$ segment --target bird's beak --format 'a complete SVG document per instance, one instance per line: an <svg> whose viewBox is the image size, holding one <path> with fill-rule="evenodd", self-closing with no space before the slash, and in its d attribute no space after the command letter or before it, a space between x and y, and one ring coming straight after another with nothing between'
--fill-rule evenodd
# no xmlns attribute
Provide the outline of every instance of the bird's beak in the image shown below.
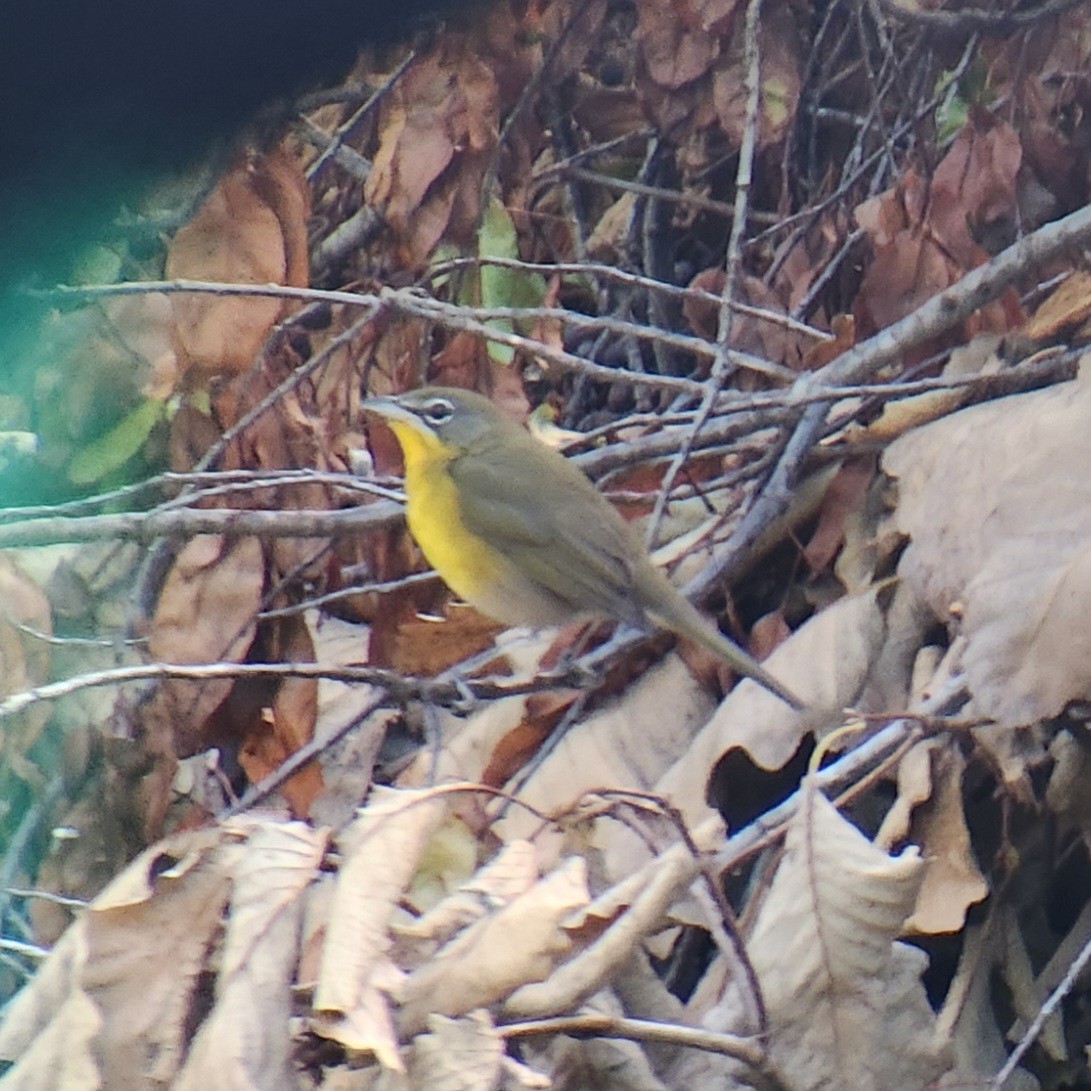
<svg viewBox="0 0 1091 1091"><path fill-rule="evenodd" d="M409 422L413 422L417 420L416 416L397 401L396 397L380 396L368 399L362 405L362 409L367 412L371 412L390 420L397 420Z"/></svg>

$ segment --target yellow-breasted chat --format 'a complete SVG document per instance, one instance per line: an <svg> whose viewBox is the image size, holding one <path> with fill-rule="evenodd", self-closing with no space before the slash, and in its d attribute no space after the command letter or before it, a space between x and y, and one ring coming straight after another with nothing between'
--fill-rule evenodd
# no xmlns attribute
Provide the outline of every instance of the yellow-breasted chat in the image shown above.
<svg viewBox="0 0 1091 1091"><path fill-rule="evenodd" d="M803 707L799 699L755 660L717 631L656 567L626 521L577 467L505 416L483 396L456 388L426 387L396 396L370 399L362 407L385 418L401 446L405 465L406 515L409 529L429 562L455 593L500 623L538 628L557 625L585 615L619 619L645 631L658 624L703 646L795 708Z"/></svg>

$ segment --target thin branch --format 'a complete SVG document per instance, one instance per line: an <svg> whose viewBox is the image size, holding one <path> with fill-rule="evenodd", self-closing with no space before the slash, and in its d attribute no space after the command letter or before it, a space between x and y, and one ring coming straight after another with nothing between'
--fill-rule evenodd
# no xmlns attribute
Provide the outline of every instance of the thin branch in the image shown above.
<svg viewBox="0 0 1091 1091"><path fill-rule="evenodd" d="M990 1091L999 1091L1013 1074L1023 1057L1036 1040L1048 1019L1072 989L1091 959L1091 939L1084 946L1069 968L1062 980L1052 992L1040 1009L1006 1062L989 1084Z"/></svg>
<svg viewBox="0 0 1091 1091"><path fill-rule="evenodd" d="M1032 25L1037 22L1057 16L1079 5L1083 0L1048 0L1038 7L1017 11L1001 12L978 8L964 8L954 11L905 6L892 0L878 0L884 13L902 21L915 23L950 34L961 32L976 31L994 35L1003 35Z"/></svg>
<svg viewBox="0 0 1091 1091"><path fill-rule="evenodd" d="M697 413L678 451L668 467L648 525L645 540L650 548L655 542L673 484L691 454L697 436L709 419L717 397L731 373L730 345L734 326L735 313L729 302L734 298L741 270L742 246L749 210L749 197L760 116L761 86L760 20L762 0L750 0L746 13L744 41L747 101L746 117L736 174L734 212L725 261L725 280L719 303L717 337L711 373Z"/></svg>
<svg viewBox="0 0 1091 1091"><path fill-rule="evenodd" d="M307 169L306 174L308 181L313 183L331 160L338 156L345 146L345 141L349 139L363 122L377 107L401 77L417 56L416 50L410 50L383 82L355 112L327 138L328 142L326 146L315 160Z"/></svg>
<svg viewBox="0 0 1091 1091"><path fill-rule="evenodd" d="M1015 281L1074 248L1091 241L1091 205L1036 230L933 297L905 317L837 357L822 368L797 380L797 392L815 383L833 387L862 382L888 364L898 362L909 350L950 330L1012 285ZM696 581L697 590L708 589L735 570L767 527L789 509L794 484L826 424L826 407L817 403L805 409L768 482L744 516L729 541Z"/></svg>
<svg viewBox="0 0 1091 1091"><path fill-rule="evenodd" d="M433 278L458 269L487 265L549 275L564 274L597 278L681 299L702 302L718 307L725 303L723 296L694 286L681 286L598 262L533 262L516 259L493 257L467 257L453 259L438 264L429 270L429 277ZM828 342L835 339L831 333L797 320L786 314L736 300L727 300L727 305L737 312L784 328L821 342Z"/></svg>
<svg viewBox="0 0 1091 1091"><path fill-rule="evenodd" d="M88 672L12 694L0 700L0 720L12 717L35 704L68 696L88 689L149 680L169 680L206 681L219 679L296 677L329 680L382 687L391 703L421 700L444 706L464 704L468 700L494 700L531 693L560 686L572 686L587 679L586 671L577 668L543 672L529 680L500 682L487 679L454 679L448 675L430 679L407 675L391 669L368 666L324 666L315 662L178 664L155 662Z"/></svg>
<svg viewBox="0 0 1091 1091"><path fill-rule="evenodd" d="M506 1040L511 1039L561 1034L577 1038L592 1037L616 1038L635 1041L656 1042L695 1048L732 1057L755 1069L762 1068L767 1064L767 1055L756 1040L735 1035L705 1030L701 1028L615 1016L594 1012L585 1012L580 1014L515 1022L496 1026L496 1033Z"/></svg>
<svg viewBox="0 0 1091 1091"><path fill-rule="evenodd" d="M637 384L680 393L699 393L704 387L699 381L679 377L650 375L599 364L532 339L491 326L479 318L480 310L441 302L410 289L384 289L378 294L335 291L269 284L246 285L186 280L139 282L55 289L61 293L87 297L161 292L256 296L320 301L373 308L388 307L400 313L417 316L450 329L477 334L487 340L522 352L542 362L608 382L628 381ZM557 310L555 317L572 319L572 312ZM276 400L282 393L278 387L265 401ZM301 380L297 371L292 377L293 385ZM499 310L497 317L518 312ZM255 413L263 412L265 403L255 407ZM307 361L309 369L315 361ZM331 351L332 343L323 353Z"/></svg>
<svg viewBox="0 0 1091 1091"><path fill-rule="evenodd" d="M336 511L319 510L265 511L221 509L189 509L74 517L45 517L0 526L0 548L8 548L117 539L146 545L163 538L189 538L201 534L268 537L319 537L355 534L363 530L391 524L401 517L401 507L390 500Z"/></svg>

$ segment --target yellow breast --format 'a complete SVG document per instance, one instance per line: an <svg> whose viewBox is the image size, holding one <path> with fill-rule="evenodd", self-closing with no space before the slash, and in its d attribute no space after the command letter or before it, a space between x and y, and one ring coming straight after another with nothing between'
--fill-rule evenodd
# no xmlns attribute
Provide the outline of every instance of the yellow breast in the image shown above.
<svg viewBox="0 0 1091 1091"><path fill-rule="evenodd" d="M396 434L404 454L407 501L406 516L409 529L428 561L455 592L473 605L483 605L491 599L498 564L503 563L486 544L467 530L462 520L455 486L448 472L448 464L455 453L444 447L434 435L414 427L408 422L390 419L389 424Z"/></svg>

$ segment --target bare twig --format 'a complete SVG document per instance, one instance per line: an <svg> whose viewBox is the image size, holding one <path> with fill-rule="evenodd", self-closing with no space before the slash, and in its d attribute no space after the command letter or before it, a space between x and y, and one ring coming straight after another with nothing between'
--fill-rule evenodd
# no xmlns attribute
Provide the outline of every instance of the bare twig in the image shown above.
<svg viewBox="0 0 1091 1091"><path fill-rule="evenodd" d="M16 715L34 704L57 699L88 689L151 680L170 680L205 681L217 679L252 678L282 679L292 677L333 680L381 687L387 695L386 703L402 703L412 700L426 700L438 705L462 705L469 698L476 700L495 700L561 686L570 686L586 679L586 673L575 669L542 673L529 680L500 682L486 679L419 678L386 668L367 666L325 666L314 662L177 664L154 662L88 672L12 694L0 700L0 720Z"/></svg>
<svg viewBox="0 0 1091 1091"><path fill-rule="evenodd" d="M276 285L243 285L201 281L178 280L174 281L128 283L57 289L63 293L89 297L157 292L263 296L320 301L367 307L373 311L385 306L404 314L415 315L450 329L477 334L487 340L525 353L533 358L567 371L575 371L606 382L628 381L670 391L696 393L703 389L701 382L680 377L650 375L602 365L537 341L490 325L481 319L482 310L439 301L413 290L385 289L377 294L344 292ZM274 391L234 428L240 431L315 368L317 358L298 370ZM350 334L346 331L326 347L320 355L323 360ZM520 316L519 309L496 309L494 317ZM572 319L572 312L557 310L555 317ZM642 331L648 336L655 336L654 332Z"/></svg>
<svg viewBox="0 0 1091 1091"><path fill-rule="evenodd" d="M914 347L945 332L1002 293L1018 279L1091 239L1091 207L1087 207L1036 230L925 302L912 313L834 359L818 371L797 380L797 391L815 382L834 387L863 381L887 364L894 363ZM698 589L707 589L732 571L749 552L765 528L788 509L793 485L808 455L825 428L827 410L818 403L805 409L769 480L743 518L728 542L697 580Z"/></svg>
<svg viewBox="0 0 1091 1091"><path fill-rule="evenodd" d="M990 1091L999 1091L1010 1078L1026 1053L1034 1043L1049 1018L1072 989L1091 960L1091 939L1083 947L1063 978L1041 1007L1006 1062L989 1084Z"/></svg>
<svg viewBox="0 0 1091 1091"><path fill-rule="evenodd" d="M112 539L148 544L162 538L189 538L199 534L252 535L262 537L309 537L338 536L392 523L401 517L401 507L389 500L338 511L313 510L269 511L215 509L190 509L73 517L44 517L0 526L0 549L70 542L82 542Z"/></svg>
<svg viewBox="0 0 1091 1091"><path fill-rule="evenodd" d="M761 102L760 55L760 19L762 0L750 0L746 15L744 42L746 68L747 112L736 175L734 212L725 261L725 281L718 310L717 342L711 373L694 420L681 446L668 467L647 528L646 541L649 546L654 544L674 481L691 454L697 435L707 422L717 397L731 371L729 351L735 314L728 301L733 300L741 268L742 240L746 227Z"/></svg>
<svg viewBox="0 0 1091 1091"><path fill-rule="evenodd" d="M694 1027L629 1018L589 1011L577 1014L502 1024L495 1029L502 1038L511 1039L559 1034L575 1037L598 1037L657 1042L691 1047L732 1057L754 1068L763 1068L767 1063L765 1052L756 1040Z"/></svg>
<svg viewBox="0 0 1091 1091"><path fill-rule="evenodd" d="M893 0L879 0L879 4L885 13L901 21L917 23L930 28L941 30L946 34L974 31L995 35L1007 34L1061 14L1078 5L1082 0L1047 0L1038 7L1021 10L1004 11L976 8L961 8L957 10L925 9L915 6L904 5Z"/></svg>

